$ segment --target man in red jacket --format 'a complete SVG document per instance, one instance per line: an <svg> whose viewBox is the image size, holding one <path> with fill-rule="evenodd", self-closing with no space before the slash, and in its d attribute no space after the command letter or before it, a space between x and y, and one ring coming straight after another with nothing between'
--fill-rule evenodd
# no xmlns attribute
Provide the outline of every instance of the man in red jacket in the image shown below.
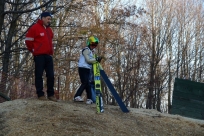
<svg viewBox="0 0 204 136"><path fill-rule="evenodd" d="M49 12L43 12L41 15L41 19L38 20L37 23L30 27L26 35L25 42L28 50L32 53L34 57L35 67L35 83L36 91L37 95L40 100L47 100L48 97L48 99L56 102L57 100L54 96L54 76L53 57L52 59L53 51L53 43L52 45L53 34L52 30L50 27L51 20L52 16ZM47 98L45 96L43 90L43 80L42 76L44 71L46 72L47 82Z"/></svg>

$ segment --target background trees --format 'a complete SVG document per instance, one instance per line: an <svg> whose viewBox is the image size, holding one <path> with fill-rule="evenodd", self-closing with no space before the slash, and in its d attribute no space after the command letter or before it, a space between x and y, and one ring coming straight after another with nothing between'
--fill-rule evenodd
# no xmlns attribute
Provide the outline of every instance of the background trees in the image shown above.
<svg viewBox="0 0 204 136"><path fill-rule="evenodd" d="M85 42L88 36L95 35L99 37L100 41L100 45L96 52L105 58L101 64L121 97L127 106L138 108L153 108L163 112L167 112L171 104L171 100L173 85L175 77L190 79L194 81L203 82L203 20L203 9L202 0L192 1L194 0L145 0L137 4L137 1L126 2L118 0L69 0L54 0L24 1L20 0L12 1L1 0L0 4L0 31L1 35L0 40L0 56L2 61L0 62L1 75L0 83L1 93L13 99L24 97L30 97L35 96L35 92L33 76L33 66L32 55L26 50L24 42L24 37L27 30L38 18L41 12L46 10L53 13L52 27L55 35L54 42L54 47L55 51L54 58L56 79L55 87L60 93L60 99L65 100L72 100L74 94L80 83L77 70L77 63L81 48L87 44ZM116 104L105 84L103 87L104 101L108 104Z"/></svg>

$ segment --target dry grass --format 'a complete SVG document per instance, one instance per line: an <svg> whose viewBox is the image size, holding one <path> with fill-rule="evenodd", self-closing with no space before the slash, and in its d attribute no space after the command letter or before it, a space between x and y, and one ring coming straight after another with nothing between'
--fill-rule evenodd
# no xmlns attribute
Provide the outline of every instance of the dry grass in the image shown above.
<svg viewBox="0 0 204 136"><path fill-rule="evenodd" d="M66 102L62 102L40 101L36 99L19 99L13 101L1 103L0 106L0 136L131 136L133 135L142 136L204 136L204 121L185 118L180 116L165 114L160 113L154 110L138 109L130 109L130 113L122 113L118 106L113 106L105 105L105 112L100 114L96 113L96 109L95 105L87 105L83 103Z"/></svg>

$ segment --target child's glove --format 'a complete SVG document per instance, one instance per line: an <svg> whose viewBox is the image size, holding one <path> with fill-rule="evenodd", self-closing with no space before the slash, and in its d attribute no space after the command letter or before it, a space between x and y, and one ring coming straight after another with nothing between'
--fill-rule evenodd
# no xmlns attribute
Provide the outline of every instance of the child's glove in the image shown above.
<svg viewBox="0 0 204 136"><path fill-rule="evenodd" d="M102 59L102 57L98 57L100 56L96 57L96 61L100 63Z"/></svg>

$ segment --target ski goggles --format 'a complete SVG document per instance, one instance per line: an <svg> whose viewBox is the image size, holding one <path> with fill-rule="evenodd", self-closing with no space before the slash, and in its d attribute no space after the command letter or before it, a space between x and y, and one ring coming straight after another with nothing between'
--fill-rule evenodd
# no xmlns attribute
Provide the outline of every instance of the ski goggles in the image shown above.
<svg viewBox="0 0 204 136"><path fill-rule="evenodd" d="M96 47L98 44L98 42L92 42L91 45L92 46Z"/></svg>

